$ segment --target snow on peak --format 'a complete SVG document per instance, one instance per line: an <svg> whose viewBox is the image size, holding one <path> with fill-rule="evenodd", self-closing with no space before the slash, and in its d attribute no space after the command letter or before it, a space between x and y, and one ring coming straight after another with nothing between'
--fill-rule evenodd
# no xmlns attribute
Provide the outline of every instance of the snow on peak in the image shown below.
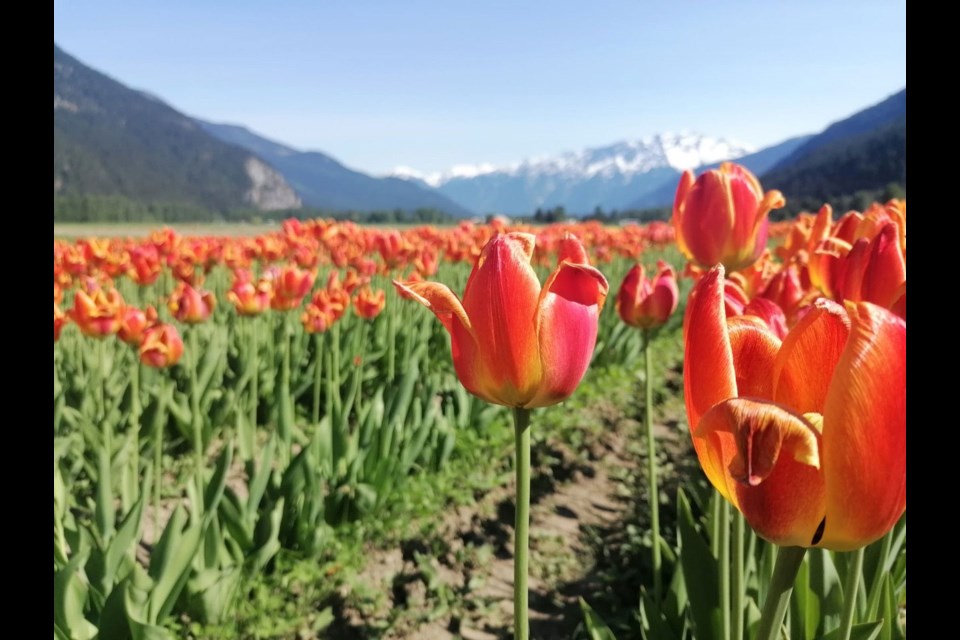
<svg viewBox="0 0 960 640"><path fill-rule="evenodd" d="M501 168L488 163L456 165L446 172L423 173L409 167L398 166L389 174L395 177L421 180L434 188L455 179L468 179L483 175L496 173L510 176L529 175L542 175L587 179L599 176L606 179L627 178L659 168L671 167L681 171L740 157L756 150L753 146L736 141L710 137L695 133L682 132L678 133L663 133L639 139L624 141L605 146L567 152L554 156L543 156L527 159Z"/></svg>

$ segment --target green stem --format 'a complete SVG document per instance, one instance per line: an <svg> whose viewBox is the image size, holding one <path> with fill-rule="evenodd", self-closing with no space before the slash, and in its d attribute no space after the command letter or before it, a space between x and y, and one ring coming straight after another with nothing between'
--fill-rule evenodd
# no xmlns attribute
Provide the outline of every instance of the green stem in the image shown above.
<svg viewBox="0 0 960 640"><path fill-rule="evenodd" d="M788 607L795 580L806 551L805 547L780 547L777 554L776 564L763 609L756 640L776 640L779 636L782 623Z"/></svg>
<svg viewBox="0 0 960 640"><path fill-rule="evenodd" d="M860 548L853 552L852 562L848 563L846 580L844 586L844 603L838 640L850 640L857 600L857 595L861 578L864 556L864 546Z"/></svg>
<svg viewBox="0 0 960 640"><path fill-rule="evenodd" d="M130 425L133 444L131 455L131 466L135 478L139 478L140 456L140 422L142 411L140 396L141 362L134 351L134 361L131 376L131 398ZM139 480L133 483L134 494L133 498L134 502L139 496Z"/></svg>
<svg viewBox="0 0 960 640"><path fill-rule="evenodd" d="M392 381L395 375L396 329L396 315L399 305L390 303L387 308L388 316L387 343L387 380ZM393 299L391 294L391 301Z"/></svg>
<svg viewBox="0 0 960 640"><path fill-rule="evenodd" d="M251 351L250 364L252 370L251 385L251 396L250 423L253 433L255 433L257 424L258 415L259 393L259 330L260 318L251 318L250 327L251 327L250 346Z"/></svg>
<svg viewBox="0 0 960 640"><path fill-rule="evenodd" d="M322 380L323 333L314 333L315 353L315 359L312 412L312 423L315 430L318 427L320 418L320 399Z"/></svg>
<svg viewBox="0 0 960 640"><path fill-rule="evenodd" d="M515 422L515 447L516 497L514 559L514 640L529 640L528 606L528 589L527 585L528 569L530 488L530 410L517 407L514 412Z"/></svg>
<svg viewBox="0 0 960 640"><path fill-rule="evenodd" d="M731 581L732 595L732 632L731 637L735 640L744 640L744 600L745 592L744 567L745 557L744 553L745 541L745 520L742 514L737 509L734 513L734 537L732 551L732 568L733 572Z"/></svg>
<svg viewBox="0 0 960 640"><path fill-rule="evenodd" d="M720 513L722 505L725 503L725 498L714 489L712 497L712 502L710 506L711 512L711 551L713 556L719 559L720 553Z"/></svg>
<svg viewBox="0 0 960 640"><path fill-rule="evenodd" d="M730 549L730 513L731 505L724 499L720 508L720 529L719 556L718 560L720 572L720 582L721 636L723 640L731 640L731 594Z"/></svg>
<svg viewBox="0 0 960 640"><path fill-rule="evenodd" d="M282 325L282 355L280 383L278 387L279 394L278 398L279 406L279 431L282 444L282 455L284 460L288 460L291 453L293 413L292 408L292 401L290 389L291 361L291 331L287 313L283 313L281 321Z"/></svg>
<svg viewBox="0 0 960 640"><path fill-rule="evenodd" d="M153 434L153 464L154 484L153 488L154 510L154 545L159 540L162 481L163 477L162 470L162 462L163 432L165 424L168 397L172 396L174 383L171 379L167 388L162 390L158 398L158 408L154 417Z"/></svg>
<svg viewBox="0 0 960 640"><path fill-rule="evenodd" d="M188 334L189 346L191 352L190 363L190 390L191 422L193 438L195 478L197 488L198 514L203 512L203 493L204 487L203 480L204 454L203 450L202 417L200 413L200 394L198 376L198 363L200 355L198 337L199 325L190 326Z"/></svg>
<svg viewBox="0 0 960 640"><path fill-rule="evenodd" d="M866 620L875 620L879 611L880 599L882 591L882 580L885 569L886 560L890 553L894 532L892 527L884 537L883 536L881 550L878 559L873 581L870 586Z"/></svg>
<svg viewBox="0 0 960 640"><path fill-rule="evenodd" d="M651 333L649 329L643 329L645 372L645 415L647 455L648 491L652 532L652 559L655 601L659 607L662 600L661 552L660 546L659 501L656 450L652 413L652 354L650 349Z"/></svg>

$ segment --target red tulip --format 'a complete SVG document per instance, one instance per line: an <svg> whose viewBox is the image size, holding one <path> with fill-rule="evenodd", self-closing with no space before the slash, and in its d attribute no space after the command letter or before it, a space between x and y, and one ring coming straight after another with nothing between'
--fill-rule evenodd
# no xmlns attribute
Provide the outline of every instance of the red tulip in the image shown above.
<svg viewBox="0 0 960 640"><path fill-rule="evenodd" d="M489 402L519 408L536 408L558 403L570 396L582 378L590 361L596 341L599 314L608 292L608 283L599 271L587 264L585 252L579 242L568 243L559 257L561 262L542 288L530 263L535 248L535 235L512 232L493 236L485 246L469 277L462 301L445 285L427 282L394 283L401 293L406 293L435 313L450 333L454 367L460 380L469 392Z"/></svg>
<svg viewBox="0 0 960 640"><path fill-rule="evenodd" d="M708 171L695 180L692 172L688 169L682 176L677 190L673 210L673 221L678 246L688 258L708 267L721 263L730 271L739 270L752 264L760 257L766 247L768 235L768 215L771 210L783 207L786 201L778 190L763 192L759 182L752 173L740 165L724 161L719 169Z"/></svg>
<svg viewBox="0 0 960 640"><path fill-rule="evenodd" d="M646 329L661 327L678 307L679 297L675 271L672 266L661 260L657 262L657 274L654 279L647 280L642 265L635 265L628 273L624 279L616 299L616 309L622 320L630 326Z"/></svg>
<svg viewBox="0 0 960 640"><path fill-rule="evenodd" d="M741 511L760 536L779 545L851 550L873 542L889 531L905 511L906 467L906 321L871 303L847 303L845 307L821 298L780 341L763 322L752 316L726 318L724 310L723 269L718 266L703 277L690 294L685 320L685 398L694 447L710 482Z"/></svg>

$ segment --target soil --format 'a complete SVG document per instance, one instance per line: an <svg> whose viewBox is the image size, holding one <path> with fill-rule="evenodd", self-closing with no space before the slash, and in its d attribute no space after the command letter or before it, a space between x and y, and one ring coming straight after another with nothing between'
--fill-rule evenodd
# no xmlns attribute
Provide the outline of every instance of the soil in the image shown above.
<svg viewBox="0 0 960 640"><path fill-rule="evenodd" d="M399 549L371 552L365 569L341 591L343 598L335 609L337 623L327 631L329 637L352 639L366 638L440 640L455 638L486 640L513 637L513 552L514 488L512 483L486 493L473 504L452 509L445 517L435 540L407 540ZM635 484L642 479L642 455L636 449L642 426L613 405L594 407L594 416L610 427L578 453L561 444L548 442L534 448L530 535L529 612L531 639L576 637L583 618L579 598L591 599L610 585L603 582L603 550L607 536L622 537L626 520L635 517L634 503L646 490ZM663 458L674 460L687 454L688 440L677 433L675 420L660 416L668 426L655 427ZM356 606L358 590L374 596L367 606Z"/></svg>

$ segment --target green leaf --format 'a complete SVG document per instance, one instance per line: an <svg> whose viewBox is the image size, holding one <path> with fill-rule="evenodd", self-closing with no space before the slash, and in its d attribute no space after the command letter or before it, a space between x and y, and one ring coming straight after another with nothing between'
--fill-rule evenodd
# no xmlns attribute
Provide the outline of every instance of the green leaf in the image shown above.
<svg viewBox="0 0 960 640"><path fill-rule="evenodd" d="M872 622L857 624L852 626L850 640L876 640L880 633L883 622L881 621ZM836 628L824 636L823 640L838 640L840 629Z"/></svg>
<svg viewBox="0 0 960 640"><path fill-rule="evenodd" d="M584 616L584 624L591 640L617 640L613 633L602 618L601 619L581 596L579 599L580 606Z"/></svg>
<svg viewBox="0 0 960 640"><path fill-rule="evenodd" d="M713 555L709 546L697 531L689 504L684 491L678 490L678 535L680 550L679 556L689 601L689 606L698 640L709 640L715 638L715 623L719 616L719 573L716 559Z"/></svg>
<svg viewBox="0 0 960 640"><path fill-rule="evenodd" d="M84 574L82 568L87 559L86 554L78 553L67 564L64 568L54 573L54 624L73 640L89 640L95 637L98 629L84 617L84 610L87 602L89 587Z"/></svg>

